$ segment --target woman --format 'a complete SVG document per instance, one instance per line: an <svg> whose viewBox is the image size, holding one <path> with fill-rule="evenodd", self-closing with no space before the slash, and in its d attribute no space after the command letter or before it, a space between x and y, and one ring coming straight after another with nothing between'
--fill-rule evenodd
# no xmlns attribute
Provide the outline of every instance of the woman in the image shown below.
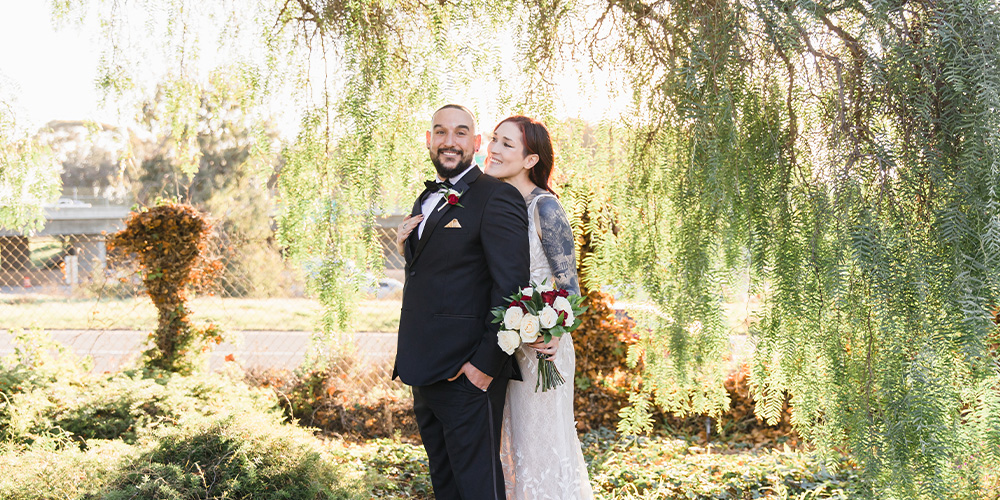
<svg viewBox="0 0 1000 500"><path fill-rule="evenodd" d="M508 499L540 500L545 499L571 500L593 498L573 416L573 394L575 355L571 337L567 334L548 343L523 344L515 353L525 382L511 382L508 387L503 426L501 453ZM535 283L550 282L575 294L580 294L575 262L574 238L565 212L549 185L554 159L550 136L544 125L528 117L512 116L499 123L489 144L485 173L511 184L520 191L528 207L531 281ZM546 392L534 392L538 373L537 352L552 359L567 382Z"/></svg>

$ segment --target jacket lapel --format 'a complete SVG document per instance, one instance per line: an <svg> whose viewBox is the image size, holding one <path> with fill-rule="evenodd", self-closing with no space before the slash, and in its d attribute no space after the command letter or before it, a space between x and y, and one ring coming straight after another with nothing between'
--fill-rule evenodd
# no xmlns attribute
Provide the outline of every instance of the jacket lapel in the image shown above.
<svg viewBox="0 0 1000 500"><path fill-rule="evenodd" d="M407 238L404 247L406 255L405 256L405 261L408 262L412 259L415 249L417 231L415 228ZM422 210L421 209L422 204L421 201L428 192L428 190L424 190L417 198L411 210L410 215L413 216L421 214Z"/></svg>
<svg viewBox="0 0 1000 500"><path fill-rule="evenodd" d="M447 203L447 199L442 199L431 213L426 221L423 232L418 241L411 260L411 265L418 258L429 239L441 220L454 206ZM459 199L459 203L468 191L470 184L476 181L482 172L478 166L469 171L462 179L455 183L454 189L462 194ZM416 213L420 213L419 200L415 207Z"/></svg>

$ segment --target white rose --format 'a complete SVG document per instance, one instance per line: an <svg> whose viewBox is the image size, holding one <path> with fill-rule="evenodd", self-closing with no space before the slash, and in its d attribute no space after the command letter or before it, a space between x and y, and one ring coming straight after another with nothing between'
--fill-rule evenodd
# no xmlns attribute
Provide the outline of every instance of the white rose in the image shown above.
<svg viewBox="0 0 1000 500"><path fill-rule="evenodd" d="M553 291L553 287L551 283L547 281L545 281L537 287L539 292Z"/></svg>
<svg viewBox="0 0 1000 500"><path fill-rule="evenodd" d="M520 336L522 341L528 343L534 342L538 336L540 328L539 320L536 316L529 314L525 314L520 325Z"/></svg>
<svg viewBox="0 0 1000 500"><path fill-rule="evenodd" d="M521 295L523 296L527 296L529 297L533 295L534 289L531 287L526 287L521 290Z"/></svg>
<svg viewBox="0 0 1000 500"><path fill-rule="evenodd" d="M556 325L558 318L558 313L555 309L550 306L546 305L539 313L539 323L542 328L551 328Z"/></svg>
<svg viewBox="0 0 1000 500"><path fill-rule="evenodd" d="M572 306L568 299L564 297L557 297L553 303L553 307L558 311L562 311L567 313L567 315L572 315Z"/></svg>
<svg viewBox="0 0 1000 500"><path fill-rule="evenodd" d="M519 347L521 340L517 331L502 330L497 333L498 339L498 345L506 354L511 355Z"/></svg>
<svg viewBox="0 0 1000 500"><path fill-rule="evenodd" d="M503 319L505 328L509 330L519 330L524 314L522 310L518 305L507 309Z"/></svg>
<svg viewBox="0 0 1000 500"><path fill-rule="evenodd" d="M565 311L566 315L566 318L564 322L563 326L567 327L572 327L573 324L575 320L575 318L571 310L569 311Z"/></svg>

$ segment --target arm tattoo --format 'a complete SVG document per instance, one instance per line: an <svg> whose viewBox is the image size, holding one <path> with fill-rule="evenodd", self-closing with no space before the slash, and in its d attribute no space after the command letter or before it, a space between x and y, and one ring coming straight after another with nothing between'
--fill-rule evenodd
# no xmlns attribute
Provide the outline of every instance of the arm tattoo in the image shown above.
<svg viewBox="0 0 1000 500"><path fill-rule="evenodd" d="M580 294L575 257L575 243L573 233L567 217L561 205L556 198L546 197L537 202L537 220L541 235L541 243L552 271L557 287L566 289L571 293Z"/></svg>

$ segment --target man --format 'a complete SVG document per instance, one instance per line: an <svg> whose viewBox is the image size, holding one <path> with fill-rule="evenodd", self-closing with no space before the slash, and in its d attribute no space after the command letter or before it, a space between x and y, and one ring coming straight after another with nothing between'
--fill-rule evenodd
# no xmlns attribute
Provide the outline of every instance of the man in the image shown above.
<svg viewBox="0 0 1000 500"><path fill-rule="evenodd" d="M447 105L434 112L431 130L427 132L426 142L440 185L429 182L400 227L397 242L405 256L406 269L394 375L413 388L414 410L429 461L433 489L438 500L504 499L503 475L499 459L500 429L508 379L521 379L515 360L500 349L497 342L498 324L493 324L490 310L529 281L528 223L525 203L516 188L485 175L472 160L481 143L472 112L460 105Z"/></svg>

